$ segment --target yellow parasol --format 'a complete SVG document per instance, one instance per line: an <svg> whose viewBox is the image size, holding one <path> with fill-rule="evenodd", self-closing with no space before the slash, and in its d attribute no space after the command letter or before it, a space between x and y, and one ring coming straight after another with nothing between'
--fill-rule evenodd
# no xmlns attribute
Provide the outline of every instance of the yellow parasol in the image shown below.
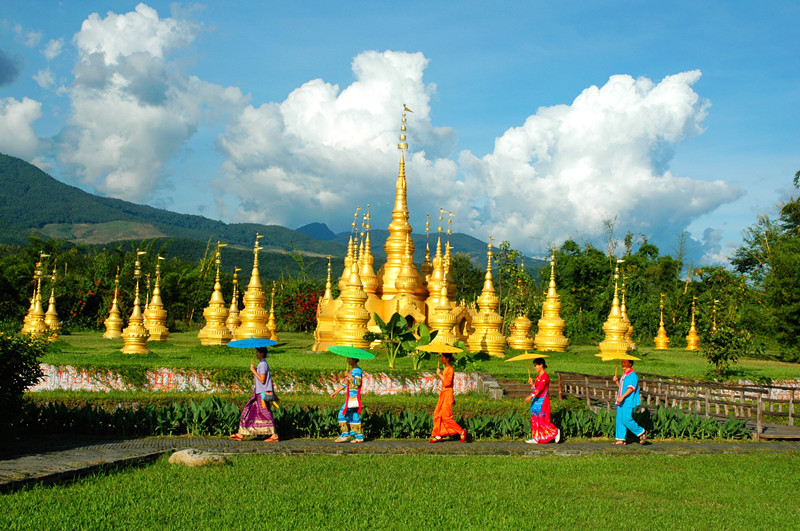
<svg viewBox="0 0 800 531"><path fill-rule="evenodd" d="M418 346L417 350L434 353L456 353L463 352L463 349L450 345L446 343L431 343L426 345ZM439 361L437 358L437 371L439 367Z"/></svg>
<svg viewBox="0 0 800 531"><path fill-rule="evenodd" d="M606 354L602 353L595 354L596 357L600 357L602 361L606 361L617 360L615 361L624 360L638 361L641 359L626 353L618 352L620 353L610 353ZM617 376L618 364L615 367L615 376Z"/></svg>
<svg viewBox="0 0 800 531"><path fill-rule="evenodd" d="M527 366L529 379L529 381L531 377L530 372L530 360L540 358L548 358L550 355L535 353L530 353L526 352L522 354L515 356L504 361L506 362L519 361L525 360L527 362Z"/></svg>

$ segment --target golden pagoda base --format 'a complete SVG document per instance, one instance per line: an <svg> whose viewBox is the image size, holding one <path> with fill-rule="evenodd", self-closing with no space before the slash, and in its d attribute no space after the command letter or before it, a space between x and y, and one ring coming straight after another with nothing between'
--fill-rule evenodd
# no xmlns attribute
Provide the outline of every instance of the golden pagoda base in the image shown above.
<svg viewBox="0 0 800 531"><path fill-rule="evenodd" d="M565 352L569 344L569 339L561 335L553 336L537 334L534 339L534 346L536 351L543 352L551 351L554 352Z"/></svg>
<svg viewBox="0 0 800 531"><path fill-rule="evenodd" d="M668 350L670 341L666 334L662 334L662 331L659 331L659 333L654 339L655 346L655 350Z"/></svg>
<svg viewBox="0 0 800 531"><path fill-rule="evenodd" d="M149 334L146 328L139 324L134 324L123 330L123 337L124 345L120 352L127 354L148 354L151 352L147 345Z"/></svg>

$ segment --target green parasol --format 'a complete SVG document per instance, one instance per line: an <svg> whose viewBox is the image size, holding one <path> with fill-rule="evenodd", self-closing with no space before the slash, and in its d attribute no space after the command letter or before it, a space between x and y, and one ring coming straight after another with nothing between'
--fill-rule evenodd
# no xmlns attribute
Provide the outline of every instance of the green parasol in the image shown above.
<svg viewBox="0 0 800 531"><path fill-rule="evenodd" d="M330 346L328 351L337 355L348 358L361 359L371 359L376 358L374 354L365 350L356 347L348 346Z"/></svg>

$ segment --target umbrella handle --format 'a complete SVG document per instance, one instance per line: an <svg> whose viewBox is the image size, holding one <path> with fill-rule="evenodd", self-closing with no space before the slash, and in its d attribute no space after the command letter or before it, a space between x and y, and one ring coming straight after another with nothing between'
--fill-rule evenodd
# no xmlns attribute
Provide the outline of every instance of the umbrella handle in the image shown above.
<svg viewBox="0 0 800 531"><path fill-rule="evenodd" d="M529 380L531 379L530 368L530 360L526 360L528 374Z"/></svg>

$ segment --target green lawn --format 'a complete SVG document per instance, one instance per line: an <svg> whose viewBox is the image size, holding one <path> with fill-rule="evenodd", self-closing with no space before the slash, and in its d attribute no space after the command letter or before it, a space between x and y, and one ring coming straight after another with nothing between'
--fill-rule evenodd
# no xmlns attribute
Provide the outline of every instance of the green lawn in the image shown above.
<svg viewBox="0 0 800 531"><path fill-rule="evenodd" d="M164 457L149 466L102 474L64 485L31 488L0 496L0 527L7 529L488 529L578 528L595 529L796 529L800 520L800 507L796 502L796 479L800 473L800 453L781 454L694 455L682 456L646 455L513 457L457 456L337 456L325 455L236 457L225 467L197 469L169 465Z"/></svg>
<svg viewBox="0 0 800 531"><path fill-rule="evenodd" d="M148 342L153 353L146 355L121 354L122 340L104 340L99 332L83 332L63 336L43 361L50 364L104 367L165 367L206 369L241 368L245 372L252 359L252 351L220 347L204 347L199 345L196 332L172 333L166 343ZM270 366L277 371L284 370L311 369L325 372L345 370L346 365L342 358L326 353L308 352L314 341L310 333L282 333L279 344L271 349ZM704 356L698 352L687 352L681 349L658 351L651 348L642 348L637 352L642 361L636 363L637 372L696 378L702 378L708 374L709 366ZM613 363L604 363L594 356L598 351L595 346L575 346L565 353L551 353L548 361L549 371L568 371L595 374L608 374L614 372ZM745 358L734 365L732 373L733 378L779 379L800 377L800 365L796 364ZM527 379L526 363L505 363L500 359L482 360L476 370L489 373L501 378ZM382 350L376 350L377 359L361 361L361 366L368 372L384 372L388 370L388 363ZM398 358L396 371L407 374L412 367L410 358ZM425 370L435 370L435 360L429 360L422 365Z"/></svg>

